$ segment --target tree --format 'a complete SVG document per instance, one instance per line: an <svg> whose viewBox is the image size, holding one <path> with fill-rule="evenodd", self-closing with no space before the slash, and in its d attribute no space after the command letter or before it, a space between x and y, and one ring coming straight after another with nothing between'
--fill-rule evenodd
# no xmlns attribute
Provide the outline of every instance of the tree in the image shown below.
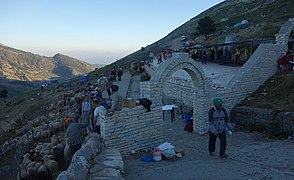
<svg viewBox="0 0 294 180"><path fill-rule="evenodd" d="M211 33L216 31L216 28L214 22L209 16L205 16L205 17L199 20L197 29L199 33L199 34L204 35L205 35L206 39L207 37L207 35Z"/></svg>
<svg viewBox="0 0 294 180"><path fill-rule="evenodd" d="M4 89L0 91L0 98L4 98L4 102L6 105L6 99L8 95L8 91L5 89Z"/></svg>

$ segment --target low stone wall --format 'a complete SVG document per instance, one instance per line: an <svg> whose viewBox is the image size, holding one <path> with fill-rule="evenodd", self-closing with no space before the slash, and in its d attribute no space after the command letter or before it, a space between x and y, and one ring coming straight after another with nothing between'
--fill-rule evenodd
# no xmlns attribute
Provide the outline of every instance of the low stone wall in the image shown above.
<svg viewBox="0 0 294 180"><path fill-rule="evenodd" d="M87 178L91 160L101 153L102 151L103 146L102 145L102 141L99 135L95 133L94 133L90 135L88 140L82 145L81 149L80 149L74 154L72 158L71 163L68 168L67 171L63 171L57 178L58 180L73 179L85 179Z"/></svg>
<svg viewBox="0 0 294 180"><path fill-rule="evenodd" d="M242 126L246 128L254 126L255 127L261 127L266 129L270 129L277 128L278 131L285 132L289 132L289 133L294 131L294 112L277 112L271 109L255 108L243 106L236 106L232 111L231 115L234 120L238 126Z"/></svg>
<svg viewBox="0 0 294 180"><path fill-rule="evenodd" d="M105 142L105 146L108 148L114 148L119 149L122 155L126 155L132 150L139 150L148 148L152 148L162 143L162 115L161 106L151 105L151 112L146 112L146 109L142 106L137 106L133 108L124 108L120 111L115 111L113 116L106 116L102 119L101 128L101 134Z"/></svg>

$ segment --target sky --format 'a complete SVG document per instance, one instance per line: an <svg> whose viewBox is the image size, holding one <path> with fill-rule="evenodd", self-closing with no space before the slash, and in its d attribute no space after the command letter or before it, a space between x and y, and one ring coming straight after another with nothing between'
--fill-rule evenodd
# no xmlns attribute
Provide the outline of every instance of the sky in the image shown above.
<svg viewBox="0 0 294 180"><path fill-rule="evenodd" d="M205 10L223 1L221 0L127 0L0 0L0 43L14 48L35 53L40 55L52 57L57 53L61 53L87 62L91 64L109 64L121 58L155 42L162 38L178 27Z"/></svg>

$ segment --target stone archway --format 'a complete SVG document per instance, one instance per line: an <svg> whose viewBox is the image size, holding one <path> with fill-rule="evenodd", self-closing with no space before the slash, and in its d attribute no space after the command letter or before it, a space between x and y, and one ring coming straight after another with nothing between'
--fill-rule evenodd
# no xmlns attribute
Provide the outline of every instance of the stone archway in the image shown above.
<svg viewBox="0 0 294 180"><path fill-rule="evenodd" d="M162 63L156 70L156 72L152 75L151 80L153 82L157 82L160 87L160 91L163 91L162 88L164 85L170 78L172 74L179 70L183 70L187 72L191 78L194 87L191 93L192 98L193 102L193 114L194 120L193 124L194 128L194 132L201 134L207 133L208 127L207 114L209 107L210 99L210 95L207 80L203 70L199 65L195 63L195 61L188 57L188 54L179 54L181 55L176 55Z"/></svg>

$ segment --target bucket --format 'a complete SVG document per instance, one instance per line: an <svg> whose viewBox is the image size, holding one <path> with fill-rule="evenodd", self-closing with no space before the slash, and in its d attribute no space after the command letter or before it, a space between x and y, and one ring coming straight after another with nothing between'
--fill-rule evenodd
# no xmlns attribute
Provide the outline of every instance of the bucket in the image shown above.
<svg viewBox="0 0 294 180"><path fill-rule="evenodd" d="M162 156L159 148L155 148L155 149L153 153L153 160L156 161L161 161L162 160Z"/></svg>

